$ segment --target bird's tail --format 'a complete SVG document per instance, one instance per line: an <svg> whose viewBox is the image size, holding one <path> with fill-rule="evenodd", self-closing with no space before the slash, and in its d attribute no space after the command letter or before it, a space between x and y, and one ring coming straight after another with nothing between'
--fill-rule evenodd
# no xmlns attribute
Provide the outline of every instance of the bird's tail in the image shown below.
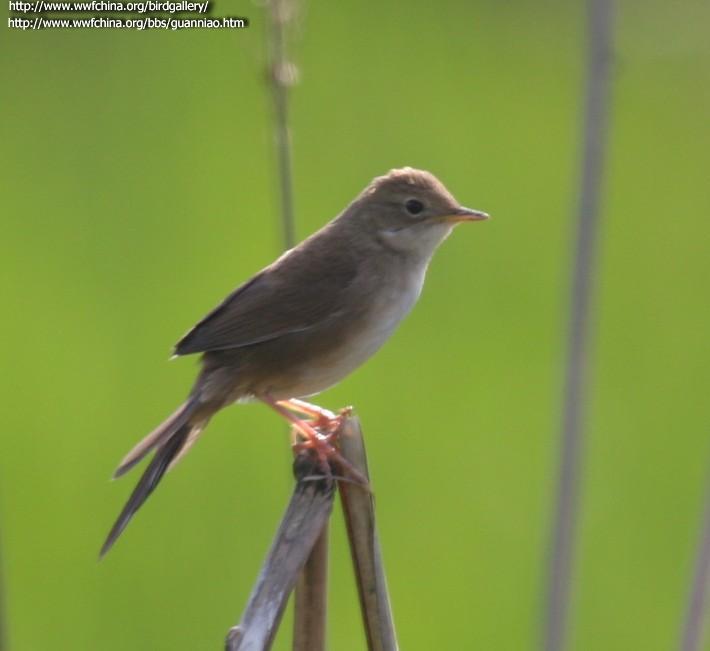
<svg viewBox="0 0 710 651"><path fill-rule="evenodd" d="M142 439L136 446L129 451L120 463L113 475L114 479L123 475L144 458L150 451L160 446L173 436L184 426L189 423L192 416L199 405L199 400L197 396L192 396L153 431Z"/></svg>
<svg viewBox="0 0 710 651"><path fill-rule="evenodd" d="M100 551L100 557L104 556L114 544L133 516L153 491L165 473L193 442L210 417L197 412L201 402L195 397L191 397L157 428L136 445L125 457L115 472L114 477L121 477L151 451L155 448L155 454L150 462L110 531Z"/></svg>

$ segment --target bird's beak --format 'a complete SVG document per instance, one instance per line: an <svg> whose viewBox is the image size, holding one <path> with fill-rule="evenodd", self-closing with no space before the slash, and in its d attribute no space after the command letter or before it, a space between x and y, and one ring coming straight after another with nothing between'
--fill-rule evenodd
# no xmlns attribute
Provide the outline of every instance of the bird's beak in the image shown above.
<svg viewBox="0 0 710 651"><path fill-rule="evenodd" d="M452 213L441 217L441 220L446 222L453 223L472 221L480 221L489 219L489 215L485 212L474 210L464 207L459 207Z"/></svg>

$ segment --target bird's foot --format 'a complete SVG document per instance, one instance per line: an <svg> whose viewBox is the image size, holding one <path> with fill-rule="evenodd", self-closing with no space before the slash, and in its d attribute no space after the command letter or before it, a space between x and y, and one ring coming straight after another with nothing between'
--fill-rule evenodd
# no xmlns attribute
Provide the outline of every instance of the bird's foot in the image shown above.
<svg viewBox="0 0 710 651"><path fill-rule="evenodd" d="M278 401L278 404L295 413L308 416L308 420L302 421L307 423L317 430L331 434L338 431L346 418L352 414L353 408L349 406L341 409L337 414L329 410L313 404L297 399L289 399L291 400Z"/></svg>
<svg viewBox="0 0 710 651"><path fill-rule="evenodd" d="M352 407L343 408L337 415L330 411L299 400L292 399L285 401L264 401L293 425L294 429L301 439L294 442L293 448L296 453L312 450L320 467L326 476L332 477L331 464L335 464L351 477L353 481L364 486L369 484L367 478L345 458L340 453L335 444L339 435L341 426L345 420L352 412ZM310 420L303 420L292 412L310 416Z"/></svg>
<svg viewBox="0 0 710 651"><path fill-rule="evenodd" d="M311 451L315 456L319 467L327 478L333 478L332 469L333 463L347 475L355 483L367 487L369 483L367 478L351 463L340 453L336 446L339 430L324 434L313 428L314 435L310 436L293 424L303 439L293 443L292 448L296 454ZM309 425L303 421L304 425Z"/></svg>
<svg viewBox="0 0 710 651"><path fill-rule="evenodd" d="M304 437L292 444L292 449L296 455L309 450L313 452L318 461L320 467L329 473L330 467L330 460L334 458L338 455L337 449L332 442L335 436L335 433L323 434L314 429L314 434L313 438ZM301 437L305 436L303 432L298 432Z"/></svg>

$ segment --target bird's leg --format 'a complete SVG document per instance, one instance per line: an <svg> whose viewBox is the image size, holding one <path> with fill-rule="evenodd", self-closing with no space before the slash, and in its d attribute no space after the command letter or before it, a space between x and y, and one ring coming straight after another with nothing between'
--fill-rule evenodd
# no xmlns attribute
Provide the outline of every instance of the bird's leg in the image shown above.
<svg viewBox="0 0 710 651"><path fill-rule="evenodd" d="M296 398L293 399L278 401L278 404L288 409L293 412L308 416L312 419L308 422L316 428L330 432L334 432L339 429L345 417L352 413L352 407L348 407L341 409L337 415L329 410Z"/></svg>
<svg viewBox="0 0 710 651"><path fill-rule="evenodd" d="M312 449L316 455L321 466L325 469L326 473L330 474L330 460L334 461L358 483L367 486L368 482L366 477L346 459L341 455L331 441L338 436L336 430L323 434L310 423L299 418L283 404L292 401L276 401L262 395L260 399L289 422L305 440L293 444L293 448L297 452L304 450ZM327 412L334 418L340 418L342 423L342 415L337 417L331 412ZM299 410L303 409L302 405L298 405ZM333 419L327 420L330 424Z"/></svg>

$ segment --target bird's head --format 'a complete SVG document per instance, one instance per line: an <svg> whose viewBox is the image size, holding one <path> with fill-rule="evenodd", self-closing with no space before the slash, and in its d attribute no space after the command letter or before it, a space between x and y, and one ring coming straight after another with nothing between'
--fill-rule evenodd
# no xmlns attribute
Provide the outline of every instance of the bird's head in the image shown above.
<svg viewBox="0 0 710 651"><path fill-rule="evenodd" d="M346 213L348 218L360 222L358 226L370 233L380 242L389 248L429 259L436 248L458 223L484 220L488 218L488 214L461 206L439 180L429 172L406 167L392 170L384 176L376 177L354 202Z"/></svg>

